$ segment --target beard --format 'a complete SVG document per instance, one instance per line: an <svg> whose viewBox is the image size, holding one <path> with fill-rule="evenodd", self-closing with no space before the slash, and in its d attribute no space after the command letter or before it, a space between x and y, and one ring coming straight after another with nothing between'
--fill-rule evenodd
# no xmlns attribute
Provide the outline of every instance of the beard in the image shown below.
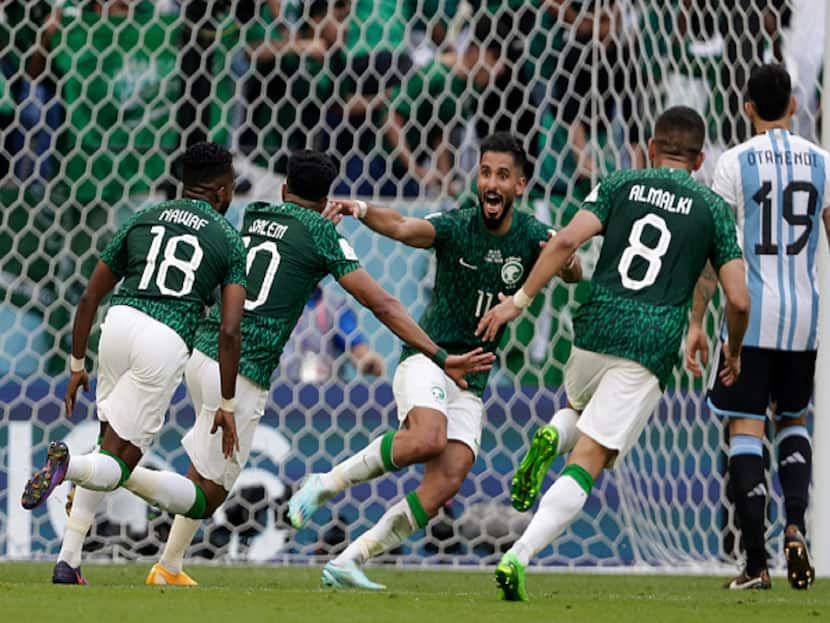
<svg viewBox="0 0 830 623"><path fill-rule="evenodd" d="M492 193L486 196L492 198L498 197L502 209L498 215L488 214L488 209L492 204L492 199L491 202L486 201L485 195L479 195L480 212L486 228L492 231L498 230L507 216L512 212L513 201L508 201L503 197Z"/></svg>

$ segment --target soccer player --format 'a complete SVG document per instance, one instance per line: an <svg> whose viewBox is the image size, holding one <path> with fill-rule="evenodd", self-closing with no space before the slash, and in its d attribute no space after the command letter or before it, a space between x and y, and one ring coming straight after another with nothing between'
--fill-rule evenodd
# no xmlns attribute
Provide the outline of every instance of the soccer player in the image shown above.
<svg viewBox="0 0 830 623"><path fill-rule="evenodd" d="M368 579L360 567L370 558L397 546L416 530L423 528L442 505L456 493L473 464L480 445L483 411L481 396L489 374L485 371L471 376L468 390L457 387L438 366L410 347L405 347L392 383L401 429L390 431L326 473L310 474L289 502L289 517L297 529L306 523L321 504L348 487L416 463L425 464L423 479L418 487L392 506L382 518L323 569L322 582L329 586L381 589L385 587ZM479 318L496 302L499 291L515 292L540 253L541 244L548 239L548 228L532 217L514 210L514 202L525 189L526 154L518 138L499 132L482 141L477 183L480 207L433 214L424 219L401 216L397 211L356 201L333 202L326 214L336 220L345 213L356 217L377 232L417 248L435 248L437 263L434 295L421 320L421 325L443 348L456 353L483 346L474 334ZM578 281L582 271L577 261L562 271L568 281ZM497 339L485 346L491 353L497 349Z"/></svg>
<svg viewBox="0 0 830 623"><path fill-rule="evenodd" d="M212 431L222 428L221 448L229 456L238 444L234 418L235 382L240 350L240 325L246 293L245 251L239 234L223 217L234 195L234 174L231 154L218 144L199 143L187 149L183 159L184 196L138 212L112 239L94 270L76 311L70 361L71 375L64 399L67 415L73 411L78 387L90 388L84 362L91 326L101 300L123 279L121 287L113 297L100 333L97 414L102 423L99 453L71 456L64 442L52 442L48 448L46 465L29 480L22 495L22 505L29 510L40 505L65 478L79 485L73 500L73 516L67 523L63 545L53 576L53 583L85 583L79 568L81 546L94 513L106 493L125 483L163 425L165 412L185 370L199 320L217 288L221 287L221 326L216 345L220 361L221 396L211 417ZM160 485L167 493L158 500L167 511L205 517L205 494L198 484L177 474L169 474Z"/></svg>
<svg viewBox="0 0 830 623"><path fill-rule="evenodd" d="M582 243L596 235L605 235L588 301L579 308L574 319L575 339L565 373L565 386L570 406L582 415L569 421L570 426L541 427L534 436L529 452L518 468L512 491L515 506L523 511L533 504L546 470L556 453L570 451L566 468L542 498L538 511L521 537L501 559L495 573L504 600L528 600L523 571L529 560L567 528L583 507L596 479L605 467L612 467L635 443L659 400L676 360L695 283L708 259L715 268L725 292L728 339L719 378L728 386L739 376L741 344L748 318L749 300L732 211L715 193L693 180L690 173L702 165L705 126L699 115L687 107L668 108L657 120L648 150L654 169L615 172L594 188L570 223L548 244L522 287L483 316L476 332L486 340L495 339L504 323L517 316Z"/></svg>
<svg viewBox="0 0 830 623"><path fill-rule="evenodd" d="M734 589L771 588L764 534L767 496L762 445L768 411L774 415L779 476L784 496L786 519L784 551L788 567L788 580L793 588L807 589L815 579L805 539L805 517L811 477L812 451L806 420L815 371L818 294L816 275L816 251L821 224L830 233L829 153L788 131L796 106L788 73L781 65L769 64L754 68L747 84L744 109L754 128L754 137L724 153L717 163L712 188L735 209L747 265L752 307L742 360L744 373L737 383L729 387L715 379L707 401L714 414L729 419L729 476L735 496L735 513L746 553L746 567L724 586ZM706 307L715 289L710 277L700 279L687 340L687 364L698 376L697 353L706 361L707 344L702 322Z"/></svg>
<svg viewBox="0 0 830 623"><path fill-rule="evenodd" d="M241 232L247 248L248 292L242 324L242 352L236 384L237 396L236 422L239 435L239 451L229 457L224 454L218 439L211 435L212 415L219 401L217 336L220 330L220 317L216 307L200 324L195 337L195 349L186 369L186 380L198 415L195 424L181 441L192 463L187 475L205 491L208 517L224 501L248 459L256 426L264 412L272 374L277 366L284 347L318 282L328 274L412 348L463 388L465 372L479 373L490 369L494 356L477 348L463 355L448 355L412 320L398 300L386 292L361 266L351 246L320 213L326 206L329 189L338 172L332 160L320 152L299 151L289 157L283 204L254 203L247 207ZM183 556L199 525L198 518L178 514L174 522L159 563L152 568L146 583L192 585L196 584L182 569ZM141 495L150 500L160 472L138 467L133 475L147 480Z"/></svg>

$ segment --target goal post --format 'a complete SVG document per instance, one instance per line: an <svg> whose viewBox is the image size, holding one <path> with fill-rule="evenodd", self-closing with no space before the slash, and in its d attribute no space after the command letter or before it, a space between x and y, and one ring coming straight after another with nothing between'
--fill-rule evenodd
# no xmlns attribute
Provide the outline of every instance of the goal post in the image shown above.
<svg viewBox="0 0 830 623"><path fill-rule="evenodd" d="M325 150L341 163L334 194L360 196L414 216L478 203L474 190L478 140L494 129L521 135L533 161L526 193L517 206L556 228L568 221L596 181L611 171L645 165L645 146L657 114L669 105L689 104L707 121L706 162L699 178L706 183L719 154L740 139L740 112L733 109L750 61L729 47L750 33L752 58L770 56L775 43L760 28L750 3L688 3L681 0L604 0L570 4L536 0L439 0L320 2L234 0L190 2L44 1L0 3L0 358L0 558L53 558L59 547L67 486L33 514L19 508L20 491L29 473L43 461L49 440L65 439L75 453L94 446L97 424L90 396L82 396L72 419L62 414L72 315L86 280L111 234L136 210L179 191L175 159L192 138L211 138L234 149L240 182L251 181L254 191L240 192L227 217L238 227L247 200L279 201L289 151L303 147ZM331 310L305 319L282 362L247 467L229 501L203 528L187 554L192 560L314 562L331 555L378 519L388 504L413 488L420 472L414 467L337 496L304 530L294 532L285 521L285 499L304 474L328 468L397 424L390 384L401 344L367 312L350 303L334 283L322 285ZM678 367L646 432L622 464L599 479L583 514L536 562L548 569L712 573L735 563L735 521L724 499L726 454L721 425L706 409L703 384ZM564 404L563 371L573 337L572 313L589 293L585 282L573 288L556 282L508 330L489 386L481 453L461 490L424 531L382 560L402 564L493 565L526 526L529 516L511 510L508 484L533 431ZM435 261L428 251L406 248L347 218L340 227L367 270L417 317L431 298ZM99 511L85 555L99 559L155 557L169 529L170 518L128 493L119 491ZM830 399L820 382L816 393L814 493L810 534L821 574L830 574L830 535L816 530L830 521L830 423L821 416ZM184 472L188 463L179 441L193 423L193 408L183 385L175 395L163 433L148 453L148 465ZM772 21L782 27L784 55L808 50L795 18L815 27L813 0L775 0ZM343 308L387 369L380 378L361 374L337 325ZM772 477L768 538L777 544L783 529L780 487ZM796 130L815 141L816 109L807 105ZM579 252L589 276L600 245L596 242ZM797 82L809 98L818 78L804 69ZM826 247L822 241L822 291L830 292ZM714 347L717 322L709 316L706 327ZM793 7L792 25L783 24L784 5ZM783 565L779 547L770 547L777 570ZM822 353L818 375L828 372L828 353ZM824 303L821 334L830 332ZM47 19L52 5L63 9L55 20Z"/></svg>

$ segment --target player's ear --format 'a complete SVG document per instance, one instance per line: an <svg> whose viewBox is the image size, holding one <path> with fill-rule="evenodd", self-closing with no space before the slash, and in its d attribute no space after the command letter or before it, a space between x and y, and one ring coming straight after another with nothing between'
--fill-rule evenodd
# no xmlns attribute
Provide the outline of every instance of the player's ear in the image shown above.
<svg viewBox="0 0 830 623"><path fill-rule="evenodd" d="M282 201L284 202L286 201L285 196L286 198L287 188L287 183L284 182L281 189Z"/></svg>
<svg viewBox="0 0 830 623"><path fill-rule="evenodd" d="M527 185L527 180L524 175L520 175L515 187L516 195L518 196L522 196L525 189Z"/></svg>
<svg viewBox="0 0 830 623"><path fill-rule="evenodd" d="M754 121L755 115L755 110L754 106L751 101L748 100L743 103L744 112L751 122Z"/></svg>
<svg viewBox="0 0 830 623"><path fill-rule="evenodd" d="M697 156L692 166L692 171L696 171L700 169L705 159L705 153L701 151Z"/></svg>
<svg viewBox="0 0 830 623"><path fill-rule="evenodd" d="M653 164L655 161L657 153L657 147L654 138L649 138L647 149L648 153L649 161Z"/></svg>
<svg viewBox="0 0 830 623"><path fill-rule="evenodd" d="M795 97L796 96L791 96L790 101L788 113L789 117L790 116L794 115L797 109L797 101Z"/></svg>

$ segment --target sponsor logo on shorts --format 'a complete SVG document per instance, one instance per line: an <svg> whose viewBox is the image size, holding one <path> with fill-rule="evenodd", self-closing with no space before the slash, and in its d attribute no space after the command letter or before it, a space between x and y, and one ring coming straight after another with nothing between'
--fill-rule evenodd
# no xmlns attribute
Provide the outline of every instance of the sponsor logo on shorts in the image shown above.
<svg viewBox="0 0 830 623"><path fill-rule="evenodd" d="M433 385L431 389L432 394L434 398L440 401L444 401L446 397L444 389L438 385Z"/></svg>

